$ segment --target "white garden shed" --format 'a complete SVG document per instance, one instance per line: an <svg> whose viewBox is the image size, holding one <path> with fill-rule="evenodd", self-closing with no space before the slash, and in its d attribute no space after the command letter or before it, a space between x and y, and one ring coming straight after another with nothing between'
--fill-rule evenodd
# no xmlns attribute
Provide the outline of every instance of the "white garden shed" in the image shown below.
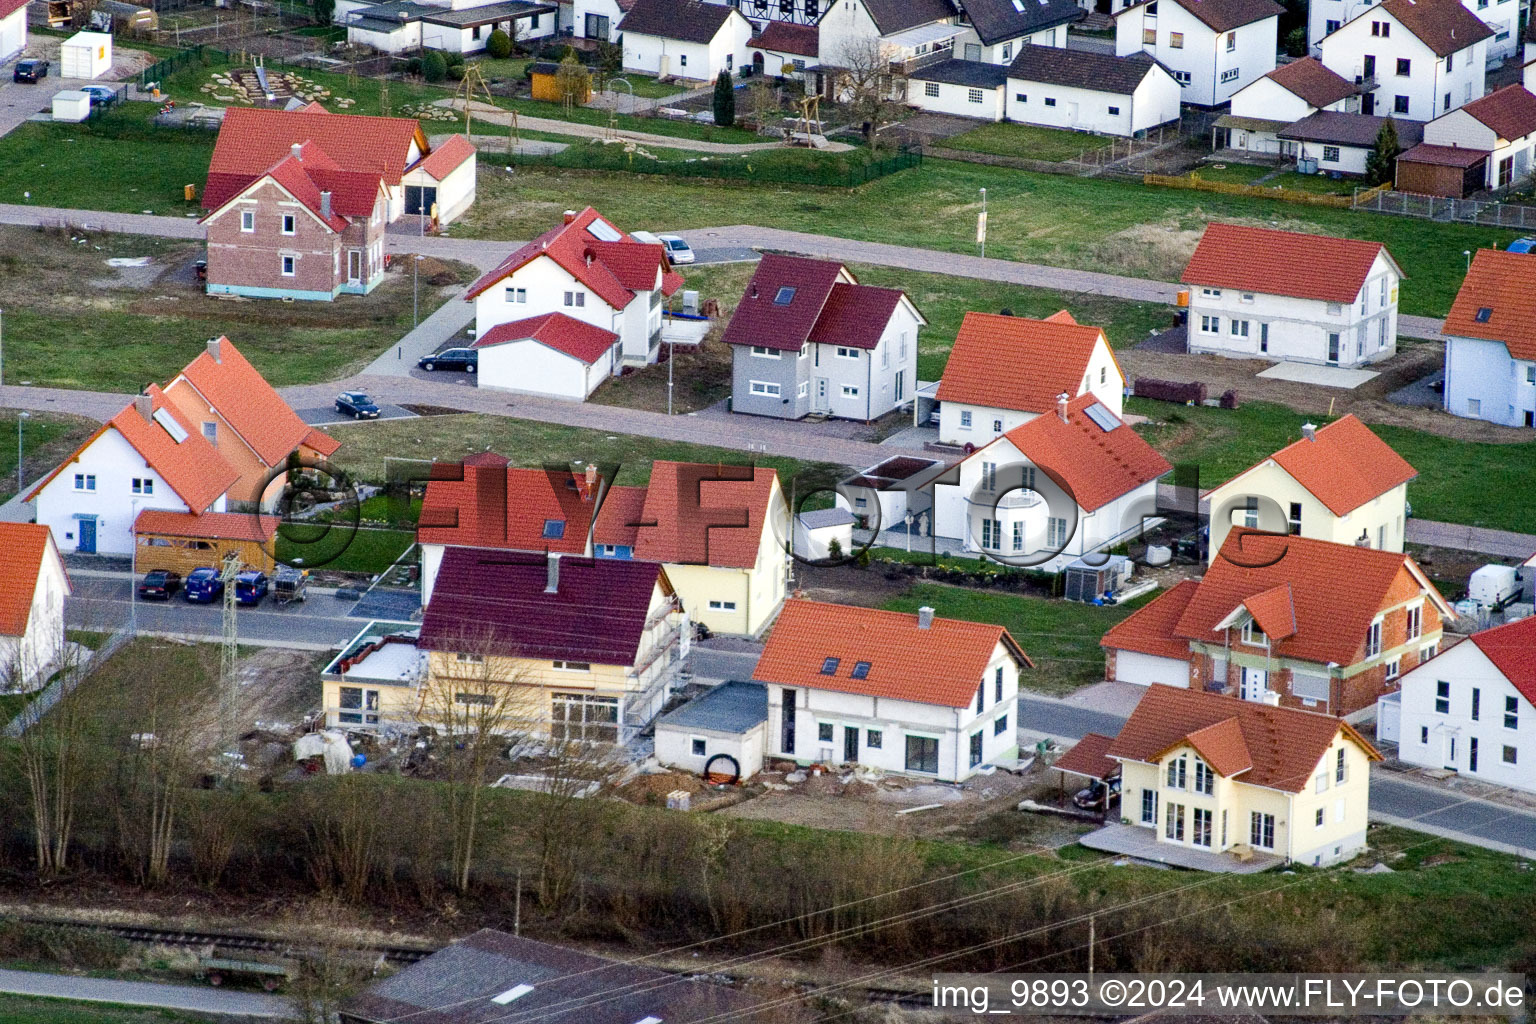
<svg viewBox="0 0 1536 1024"><path fill-rule="evenodd" d="M65 122L83 122L89 118L91 99L87 93L79 90L62 90L54 94L52 101L52 117L54 121Z"/></svg>
<svg viewBox="0 0 1536 1024"><path fill-rule="evenodd" d="M82 31L62 42L60 54L60 76L67 79L94 79L109 71L112 65L112 37L109 33Z"/></svg>

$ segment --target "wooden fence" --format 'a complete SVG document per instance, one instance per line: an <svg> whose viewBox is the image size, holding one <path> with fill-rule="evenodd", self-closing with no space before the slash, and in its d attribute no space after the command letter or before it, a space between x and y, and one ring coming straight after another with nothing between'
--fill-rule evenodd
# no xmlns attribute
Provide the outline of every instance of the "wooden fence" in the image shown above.
<svg viewBox="0 0 1536 1024"><path fill-rule="evenodd" d="M1250 185L1206 180L1193 173L1181 176L1171 176L1148 173L1143 175L1143 183L1147 185L1204 191L1257 198L1279 199L1283 201L1309 205L1348 209L1354 205L1354 199L1350 196L1321 194L1275 186Z"/></svg>

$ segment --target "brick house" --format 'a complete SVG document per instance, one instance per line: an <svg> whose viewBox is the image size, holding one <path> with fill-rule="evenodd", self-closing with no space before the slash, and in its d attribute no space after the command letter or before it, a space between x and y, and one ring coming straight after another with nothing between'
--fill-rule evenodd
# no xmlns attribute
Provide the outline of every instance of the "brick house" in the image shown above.
<svg viewBox="0 0 1536 1024"><path fill-rule="evenodd" d="M1346 717L1373 707L1378 697L1396 689L1401 675L1434 655L1441 641L1442 620L1454 614L1411 557L1400 553L1235 528L1201 580L1183 582L1112 628L1100 643L1107 653L1106 678L1147 684L1165 683Z"/></svg>

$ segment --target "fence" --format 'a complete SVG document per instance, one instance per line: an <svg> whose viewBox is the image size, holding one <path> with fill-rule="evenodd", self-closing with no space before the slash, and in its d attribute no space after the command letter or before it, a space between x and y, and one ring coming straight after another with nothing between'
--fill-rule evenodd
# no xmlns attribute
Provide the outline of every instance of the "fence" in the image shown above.
<svg viewBox="0 0 1536 1024"><path fill-rule="evenodd" d="M60 671L4 728L3 735L8 738L18 738L58 704L60 700L75 688L95 667L109 658L129 640L132 634L125 628L112 633L91 655L83 664L77 662Z"/></svg>
<svg viewBox="0 0 1536 1024"><path fill-rule="evenodd" d="M1202 180L1197 173L1179 176L1171 176L1148 173L1143 175L1143 184L1150 185L1280 200L1299 204L1349 209L1354 207L1354 198L1349 196L1321 194L1285 188Z"/></svg>
<svg viewBox="0 0 1536 1024"><path fill-rule="evenodd" d="M215 51L202 46L197 46L175 53L144 69L140 74L138 79L140 88L147 88L150 83L159 82L184 68L191 66L205 66L217 56L228 57L221 51Z"/></svg>
<svg viewBox="0 0 1536 1024"><path fill-rule="evenodd" d="M1058 161L1051 161L1012 155L950 148L939 143L923 146L923 154L936 158L1047 173L1081 174L1088 170L1097 170L1134 157L1148 154L1180 139L1182 122L1173 122L1147 132L1143 138L1107 137L1109 145L1082 149L1074 156Z"/></svg>
<svg viewBox="0 0 1536 1024"><path fill-rule="evenodd" d="M1492 200L1458 199L1376 189L1359 191L1352 202L1353 209L1440 221L1451 221L1514 229L1536 228L1536 206Z"/></svg>
<svg viewBox="0 0 1536 1024"><path fill-rule="evenodd" d="M560 152L545 154L516 154L509 158L512 166L618 171L686 178L708 178L852 188L922 164L922 152L915 149L902 150L891 157L855 164L839 161L795 167L769 162L769 155L787 150L758 151L738 157L682 160L651 160L636 157L615 146L573 146ZM496 159L504 163L508 158L498 155Z"/></svg>

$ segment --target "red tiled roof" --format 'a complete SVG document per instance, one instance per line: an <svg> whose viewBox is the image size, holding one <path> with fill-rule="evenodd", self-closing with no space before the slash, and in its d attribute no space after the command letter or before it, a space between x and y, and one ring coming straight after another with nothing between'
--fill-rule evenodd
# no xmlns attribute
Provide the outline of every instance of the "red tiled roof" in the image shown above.
<svg viewBox="0 0 1536 1024"><path fill-rule="evenodd" d="M625 546L632 549L638 544L639 524L647 521L644 517L644 508L648 488L639 486L612 486L606 491L594 525L593 540L595 544Z"/></svg>
<svg viewBox="0 0 1536 1024"><path fill-rule="evenodd" d="M1374 761L1382 757L1351 725L1330 716L1204 692L1155 684L1149 687L1110 747L1109 757L1154 764L1160 756L1188 741L1223 775L1240 774L1243 782L1290 792L1301 792L1341 729Z"/></svg>
<svg viewBox="0 0 1536 1024"><path fill-rule="evenodd" d="M1355 94L1356 86L1322 64L1316 57L1309 56L1277 67L1262 77L1269 79L1297 96L1313 107L1321 109Z"/></svg>
<svg viewBox="0 0 1536 1024"><path fill-rule="evenodd" d="M204 209L214 209L290 154L293 144L312 144L325 153L338 169L380 174L387 185L399 185L413 140L423 152L430 149L416 119L329 113L313 103L297 111L232 107L227 110L215 144L203 197Z"/></svg>
<svg viewBox="0 0 1536 1024"><path fill-rule="evenodd" d="M1296 634L1296 621L1294 604L1290 583L1281 583L1267 590L1243 599L1242 606L1264 634L1272 641L1284 640Z"/></svg>
<svg viewBox="0 0 1536 1024"><path fill-rule="evenodd" d="M484 452L460 463L434 463L418 521L417 540L422 543L541 552L584 553L593 513L593 504L582 497L583 488L570 472L508 467L505 457ZM558 530L560 536L545 536Z"/></svg>
<svg viewBox="0 0 1536 1024"><path fill-rule="evenodd" d="M1464 104L1460 109L1488 127L1501 139L1512 142L1536 131L1536 96L1520 84L1512 84L1483 97Z"/></svg>
<svg viewBox="0 0 1536 1024"><path fill-rule="evenodd" d="M1107 752L1114 738L1094 731L1082 736L1076 744L1050 765L1057 770L1101 780L1108 778L1119 770L1119 763L1109 758Z"/></svg>
<svg viewBox="0 0 1536 1024"><path fill-rule="evenodd" d="M205 538L248 541L265 543L273 540L281 518L274 515L208 512L195 514L163 509L145 509L139 513L134 525L135 534L151 534L189 538Z"/></svg>
<svg viewBox="0 0 1536 1024"><path fill-rule="evenodd" d="M749 41L749 47L781 53L787 53L812 57L819 56L819 33L816 25L798 25L783 21L768 21L758 35ZM777 74L778 69L766 69L767 74Z"/></svg>
<svg viewBox="0 0 1536 1024"><path fill-rule="evenodd" d="M30 0L0 0L0 19L8 17L17 11L25 8Z"/></svg>
<svg viewBox="0 0 1536 1024"><path fill-rule="evenodd" d="M1271 0L1174 0L1179 5L1199 19L1215 32L1225 32L1284 13L1284 8ZM1140 0L1144 3L1150 0Z"/></svg>
<svg viewBox="0 0 1536 1024"><path fill-rule="evenodd" d="M1005 439L1072 496L1080 507L1090 512L1170 471L1172 466L1143 439L1089 393L1068 402L1066 422L1053 410L1017 427L991 443L996 445ZM1097 404L1117 426L1107 432L1086 415L1085 410ZM978 457L985 447L971 457Z"/></svg>
<svg viewBox="0 0 1536 1024"><path fill-rule="evenodd" d="M1482 249L1477 251L1443 327L1444 335L1504 342L1512 358L1536 361L1536 289L1530 286L1531 263L1527 255L1498 250ZM1482 309L1489 310L1482 320L1478 319Z"/></svg>
<svg viewBox="0 0 1536 1024"><path fill-rule="evenodd" d="M472 347L482 348L524 340L532 340L577 359L588 366L596 362L618 341L619 336L613 332L579 320L562 313L556 312L497 325L486 332Z"/></svg>
<svg viewBox="0 0 1536 1024"><path fill-rule="evenodd" d="M1100 646L1107 649L1132 651L1187 662L1190 657L1189 641L1175 637L1174 630L1199 585L1196 580L1183 580L1112 627L1100 641Z"/></svg>
<svg viewBox="0 0 1536 1024"><path fill-rule="evenodd" d="M1446 610L1442 599L1408 555L1357 546L1234 528L1212 562L1174 630L1174 637L1217 643L1223 634L1217 627L1241 605L1287 584L1294 617L1294 634L1270 640L1273 656L1321 664L1332 662L1348 667L1361 660L1366 632L1373 618L1387 603L1400 574L1407 572L1429 599ZM1259 604L1272 613L1277 599L1270 593Z"/></svg>
<svg viewBox="0 0 1536 1024"><path fill-rule="evenodd" d="M322 223L336 233L345 229L347 222L334 208L330 217L322 215L321 189L307 172L300 159L290 156L281 160L267 171L263 177L269 178L295 199L302 204Z"/></svg>
<svg viewBox="0 0 1536 1024"><path fill-rule="evenodd" d="M1382 243L1211 222L1207 227L1180 280L1185 283L1208 287L1227 288L1340 303L1353 303L1364 284L1377 255L1386 251Z"/></svg>
<svg viewBox="0 0 1536 1024"><path fill-rule="evenodd" d="M1470 639L1522 695L1532 704L1536 704L1536 617L1528 617L1517 621L1473 634Z"/></svg>
<svg viewBox="0 0 1536 1024"><path fill-rule="evenodd" d="M26 634L38 577L52 543L50 530L46 525L7 522L0 522L0 636L20 637Z"/></svg>
<svg viewBox="0 0 1536 1024"><path fill-rule="evenodd" d="M657 270L663 274L662 291L668 295L682 284L682 277L670 269L663 246L635 241L621 232L589 206L568 223L563 223L514 251L495 268L478 279L467 292L466 301L471 300L542 255L550 258L614 309L624 309L638 291L653 288ZM605 241L590 231L590 225L600 221L622 237L617 241Z"/></svg>
<svg viewBox="0 0 1536 1024"><path fill-rule="evenodd" d="M918 615L795 598L786 602L769 635L752 677L757 681L962 708L972 705L998 642L1003 643L1021 666L1033 665L1007 630L1002 626L935 617L928 630L918 628ZM869 662L866 678L852 678L852 673L859 662ZM833 674L822 674L827 658L838 658Z"/></svg>
<svg viewBox="0 0 1536 1024"><path fill-rule="evenodd" d="M142 417L133 401L96 431L29 493L27 500L31 500L56 477L74 463L107 429L115 429L166 482L189 509L195 512L204 512L238 480L239 474L202 435L201 431L178 411L157 385L149 384L143 393L150 398L152 414L164 410L187 435L179 444L163 426Z"/></svg>
<svg viewBox="0 0 1536 1024"><path fill-rule="evenodd" d="M322 454L333 453L340 444L304 422L226 336L218 339L218 360L207 349L185 367L180 376L166 386L172 392L183 380L195 389L254 451L265 465L271 467L280 465L296 450L313 439L316 443L309 445Z"/></svg>
<svg viewBox="0 0 1536 1024"><path fill-rule="evenodd" d="M441 181L466 161L474 157L477 150L464 135L456 134L449 137L409 169L422 171L436 180Z"/></svg>
<svg viewBox="0 0 1536 1024"><path fill-rule="evenodd" d="M1387 0L1367 13L1385 12L1389 14L1427 45L1439 58L1458 52L1494 35L1493 30L1457 0Z"/></svg>
<svg viewBox="0 0 1536 1024"><path fill-rule="evenodd" d="M340 442L317 428L311 427L304 437L302 444L315 452L322 457L328 457L340 448Z"/></svg>
<svg viewBox="0 0 1536 1024"><path fill-rule="evenodd" d="M1247 473L1273 461L1336 515L1344 515L1417 476L1417 471L1352 413L1316 430L1311 440L1303 437L1223 484L1223 489Z"/></svg>
<svg viewBox="0 0 1536 1024"><path fill-rule="evenodd" d="M758 266L722 337L727 344L759 346L782 350L798 351L809 338L835 284L848 275L842 263L765 253ZM787 289L793 289L786 302L775 301Z"/></svg>
<svg viewBox="0 0 1536 1024"><path fill-rule="evenodd" d="M807 339L812 342L848 346L869 350L877 346L893 313L904 297L902 290L839 282L834 285Z"/></svg>
<svg viewBox="0 0 1536 1024"><path fill-rule="evenodd" d="M634 557L662 562L748 569L756 567L763 534L774 505L777 476L772 468L716 464L681 463L659 460L653 464L636 545Z"/></svg>
<svg viewBox="0 0 1536 1024"><path fill-rule="evenodd" d="M545 660L569 660L601 665L634 666L640 654L655 588L659 581L665 594L673 591L662 567L654 562L562 556L559 560L557 593L547 593L548 555L455 547L446 550L433 587L432 599L424 612L419 643L424 650L477 653Z"/></svg>
<svg viewBox="0 0 1536 1024"><path fill-rule="evenodd" d="M936 398L941 400L1038 413L1054 410L1059 393L1079 394L1093 352L1104 334L1100 328L1077 324L1066 310L1041 320L975 312L966 313L942 376Z"/></svg>

